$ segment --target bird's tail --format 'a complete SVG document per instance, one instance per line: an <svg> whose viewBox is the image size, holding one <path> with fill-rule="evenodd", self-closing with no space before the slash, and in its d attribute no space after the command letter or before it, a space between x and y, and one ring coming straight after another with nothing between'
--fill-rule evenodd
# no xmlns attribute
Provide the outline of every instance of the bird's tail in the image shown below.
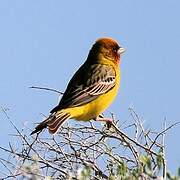
<svg viewBox="0 0 180 180"><path fill-rule="evenodd" d="M48 127L50 133L53 134L57 132L59 128L66 120L70 118L70 114L66 112L60 111L58 112L56 112L52 114L46 119L38 125L36 126L34 131L31 134L31 135L38 132L43 130L44 128Z"/></svg>

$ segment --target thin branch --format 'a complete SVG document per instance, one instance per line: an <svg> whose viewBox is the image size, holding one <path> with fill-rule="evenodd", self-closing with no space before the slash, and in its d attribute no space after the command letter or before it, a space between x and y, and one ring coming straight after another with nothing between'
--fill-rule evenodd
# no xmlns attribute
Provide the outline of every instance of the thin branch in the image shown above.
<svg viewBox="0 0 180 180"><path fill-rule="evenodd" d="M7 109L1 106L1 109L2 111L5 115L7 119L11 119L10 118L7 113L6 111L10 109Z"/></svg>
<svg viewBox="0 0 180 180"><path fill-rule="evenodd" d="M146 151L154 155L158 156L158 154L157 153L153 151L149 148L145 146L144 146L138 142L131 138L123 132L113 123L112 124L113 126L120 135L126 138L133 143L142 148Z"/></svg>
<svg viewBox="0 0 180 180"><path fill-rule="evenodd" d="M152 148L156 142L159 137L160 136L173 127L180 123L180 121L179 121L175 123L165 129L159 133L158 134L153 141L153 142L150 147L149 149L153 149Z"/></svg>
<svg viewBox="0 0 180 180"><path fill-rule="evenodd" d="M167 170L167 166L165 156L165 135L166 131L165 130L167 129L166 126L166 122L164 122L164 132L162 135L162 152L163 158L162 156L163 160L163 179L166 179Z"/></svg>
<svg viewBox="0 0 180 180"><path fill-rule="evenodd" d="M43 90L50 91L60 94L61 95L65 94L63 92L50 88L45 87L31 86L32 87L28 87L32 89L36 89Z"/></svg>

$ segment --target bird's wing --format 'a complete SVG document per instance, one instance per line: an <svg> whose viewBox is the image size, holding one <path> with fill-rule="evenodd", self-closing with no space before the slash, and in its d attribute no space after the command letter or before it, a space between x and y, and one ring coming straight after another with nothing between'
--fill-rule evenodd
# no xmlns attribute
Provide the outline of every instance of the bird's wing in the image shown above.
<svg viewBox="0 0 180 180"><path fill-rule="evenodd" d="M65 92L58 106L54 108L51 112L52 113L57 111L63 108L74 107L80 106L90 102L97 98L101 95L108 92L110 90L115 86L116 80L116 76L114 68L111 66L104 65L98 64L90 65L90 67L89 67L84 64L75 74L69 83Z"/></svg>

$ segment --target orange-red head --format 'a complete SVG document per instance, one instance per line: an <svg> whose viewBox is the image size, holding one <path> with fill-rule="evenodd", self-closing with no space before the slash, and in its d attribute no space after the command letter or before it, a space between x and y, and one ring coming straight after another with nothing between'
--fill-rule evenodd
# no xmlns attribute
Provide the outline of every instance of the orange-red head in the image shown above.
<svg viewBox="0 0 180 180"><path fill-rule="evenodd" d="M88 60L89 61L93 62L94 61L101 61L103 58L103 61L109 60L115 62L115 63L119 63L120 59L120 55L125 51L125 49L121 47L118 43L118 42L111 38L101 38L97 40L91 49L89 53Z"/></svg>

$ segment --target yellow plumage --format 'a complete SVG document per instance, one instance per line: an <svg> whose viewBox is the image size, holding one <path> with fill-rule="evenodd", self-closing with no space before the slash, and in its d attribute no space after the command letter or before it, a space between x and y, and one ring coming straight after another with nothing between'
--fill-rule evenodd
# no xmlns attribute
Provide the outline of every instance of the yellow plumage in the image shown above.
<svg viewBox="0 0 180 180"><path fill-rule="evenodd" d="M120 83L120 74L119 67L114 67L116 70L116 83L114 87L108 92L99 96L98 98L84 105L77 107L69 108L62 110L65 112L67 112L71 114L71 118L73 118L77 120L86 121L87 121L96 117L102 113L112 102L115 98L118 92L119 87Z"/></svg>
<svg viewBox="0 0 180 180"><path fill-rule="evenodd" d="M108 119L99 118L99 116L113 101L117 94L120 83L120 67L119 69L120 56L124 51L124 49L118 45L116 41L110 38L103 38L96 41L90 51L87 59L83 65L79 69L75 74L70 81L64 94L58 105L51 111L51 115L47 119L40 123L32 133L33 134L40 131L46 127L48 127L50 133L55 133L65 120L72 118L76 120L88 121L92 119L97 120L106 120Z"/></svg>

